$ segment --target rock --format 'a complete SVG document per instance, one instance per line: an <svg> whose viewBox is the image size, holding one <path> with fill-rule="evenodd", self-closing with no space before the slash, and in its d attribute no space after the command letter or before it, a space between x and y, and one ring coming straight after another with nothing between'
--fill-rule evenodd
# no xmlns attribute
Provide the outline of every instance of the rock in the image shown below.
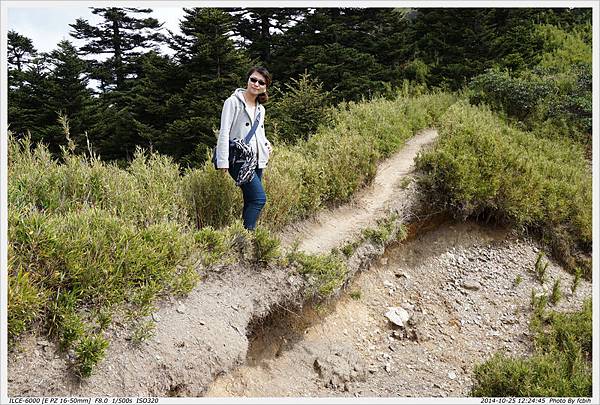
<svg viewBox="0 0 600 405"><path fill-rule="evenodd" d="M401 327L404 327L406 323L407 323L411 316L409 314L404 308L400 307L388 307L388 311L385 313L385 317L391 322Z"/></svg>
<svg viewBox="0 0 600 405"><path fill-rule="evenodd" d="M366 380L366 371L362 361L356 352L348 349L338 349L332 354L322 357L316 358L313 364L315 370L325 383L325 387L337 389L339 388L343 389L350 382ZM372 372L370 368L368 372Z"/></svg>
<svg viewBox="0 0 600 405"><path fill-rule="evenodd" d="M384 368L387 373L390 373L392 370L391 363L387 362L389 363L386 363Z"/></svg>
<svg viewBox="0 0 600 405"><path fill-rule="evenodd" d="M45 347L50 345L50 342L49 342L45 340L41 340L37 342L37 345Z"/></svg>
<svg viewBox="0 0 600 405"><path fill-rule="evenodd" d="M457 376L455 372L454 371L450 371L448 374L448 378L450 378L452 380L456 379Z"/></svg>
<svg viewBox="0 0 600 405"><path fill-rule="evenodd" d="M185 312L185 305L183 304L179 304L177 307L176 311L181 314L184 314Z"/></svg>
<svg viewBox="0 0 600 405"><path fill-rule="evenodd" d="M477 281L473 280L467 280L462 283L462 287L469 290L478 290L481 288L481 284Z"/></svg>
<svg viewBox="0 0 600 405"><path fill-rule="evenodd" d="M153 312L152 317L153 321L158 322L160 321L160 318L158 314L154 313Z"/></svg>

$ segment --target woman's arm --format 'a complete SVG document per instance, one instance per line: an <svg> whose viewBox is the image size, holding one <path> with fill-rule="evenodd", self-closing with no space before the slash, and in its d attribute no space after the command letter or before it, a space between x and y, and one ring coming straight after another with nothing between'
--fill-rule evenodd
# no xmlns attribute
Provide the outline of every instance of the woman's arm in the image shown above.
<svg viewBox="0 0 600 405"><path fill-rule="evenodd" d="M234 99L230 97L224 103L221 116L220 127L217 143L217 167L220 169L225 169L229 168L229 145L230 133L236 114L236 104Z"/></svg>

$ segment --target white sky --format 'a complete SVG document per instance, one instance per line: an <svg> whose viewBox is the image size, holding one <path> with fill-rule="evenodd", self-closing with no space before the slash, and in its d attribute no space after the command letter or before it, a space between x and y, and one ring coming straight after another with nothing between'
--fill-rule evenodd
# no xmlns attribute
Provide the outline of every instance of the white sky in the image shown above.
<svg viewBox="0 0 600 405"><path fill-rule="evenodd" d="M82 41L78 41L68 34L73 29L68 25L75 23L77 18L84 18L93 26L102 20L99 16L92 14L89 7L82 7L80 3L72 6L59 6L29 7L8 6L7 11L7 31L12 30L31 39L35 48L41 52L48 52L54 49L61 40L66 39L78 46L82 45ZM184 14L183 7L153 7L150 1L143 6L136 4L123 4L123 7L149 8L153 10L151 16L157 19L159 23L163 23L163 33L167 34L166 28L179 34L179 21ZM139 17L148 16L148 14L133 14ZM99 3L97 7L107 7ZM162 50L166 53L167 49Z"/></svg>

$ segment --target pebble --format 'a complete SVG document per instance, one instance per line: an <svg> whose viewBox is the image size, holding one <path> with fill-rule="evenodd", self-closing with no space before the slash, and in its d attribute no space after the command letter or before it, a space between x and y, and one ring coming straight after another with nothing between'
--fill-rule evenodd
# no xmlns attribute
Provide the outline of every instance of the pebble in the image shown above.
<svg viewBox="0 0 600 405"><path fill-rule="evenodd" d="M185 306L182 304L178 305L178 306L176 310L178 313L183 314L185 313Z"/></svg>
<svg viewBox="0 0 600 405"><path fill-rule="evenodd" d="M462 283L462 287L466 289L475 291L480 289L481 288L481 284L477 281L473 280L467 280Z"/></svg>
<svg viewBox="0 0 600 405"><path fill-rule="evenodd" d="M457 376L455 372L454 371L450 371L448 374L448 378L451 378L449 379L454 380Z"/></svg>

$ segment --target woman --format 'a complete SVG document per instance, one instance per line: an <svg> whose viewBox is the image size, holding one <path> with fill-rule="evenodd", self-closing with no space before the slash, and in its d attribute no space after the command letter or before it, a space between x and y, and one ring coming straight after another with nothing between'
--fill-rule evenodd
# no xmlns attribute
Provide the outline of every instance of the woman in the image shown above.
<svg viewBox="0 0 600 405"><path fill-rule="evenodd" d="M271 76L265 67L253 67L247 74L247 89L238 88L224 103L221 118L221 122L216 151L217 168L225 173L227 170L236 183L244 162L237 160L230 168L229 159L229 141L242 140L246 138L250 131L254 129L254 136L248 141L254 158L250 170L255 172L250 174L251 180L239 185L242 190L244 203L242 216L244 227L249 230L254 230L259 216L266 202L266 196L262 183L262 175L272 151L272 146L265 136L264 127L264 120L265 110L262 104L268 100L267 89L271 83Z"/></svg>

